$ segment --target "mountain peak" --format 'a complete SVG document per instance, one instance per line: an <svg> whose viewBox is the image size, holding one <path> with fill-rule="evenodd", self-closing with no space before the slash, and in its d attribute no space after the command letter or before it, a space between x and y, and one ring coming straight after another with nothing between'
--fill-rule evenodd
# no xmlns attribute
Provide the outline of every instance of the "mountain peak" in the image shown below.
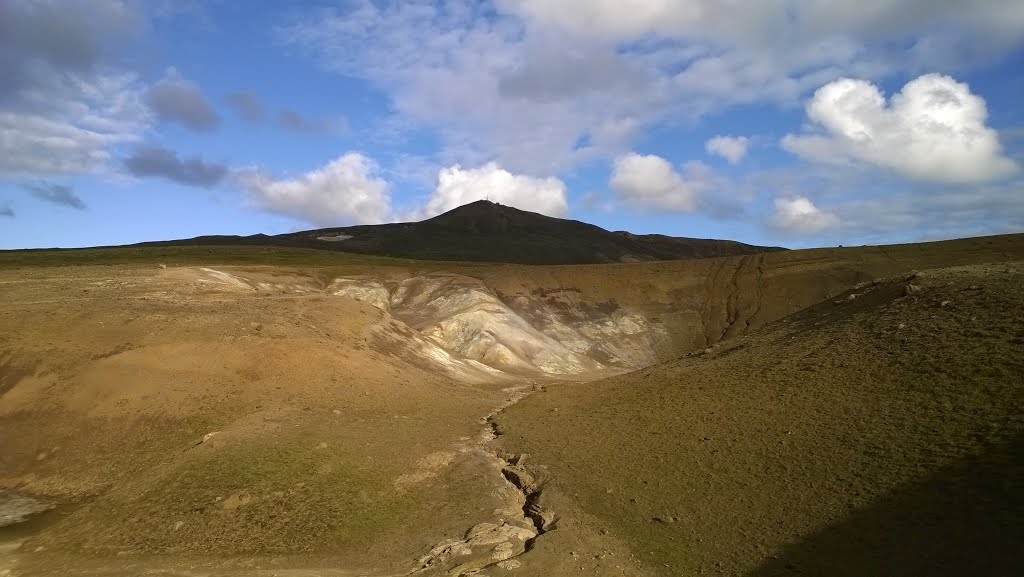
<svg viewBox="0 0 1024 577"><path fill-rule="evenodd" d="M542 230L551 231L565 227L567 223L580 224L573 221L567 221L485 200L479 200L458 207L423 222L442 227L480 234L507 234L513 232L534 232Z"/></svg>

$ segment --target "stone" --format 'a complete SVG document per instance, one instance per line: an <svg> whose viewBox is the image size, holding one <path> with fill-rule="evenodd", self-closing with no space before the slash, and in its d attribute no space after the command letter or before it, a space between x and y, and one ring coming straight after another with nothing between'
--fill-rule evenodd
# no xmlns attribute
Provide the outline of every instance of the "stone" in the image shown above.
<svg viewBox="0 0 1024 577"><path fill-rule="evenodd" d="M524 468L514 465L510 465L502 469L502 475L522 491L534 483L534 478Z"/></svg>
<svg viewBox="0 0 1024 577"><path fill-rule="evenodd" d="M519 454L513 456L508 460L511 465L523 466L525 462L530 455L523 453Z"/></svg>
<svg viewBox="0 0 1024 577"><path fill-rule="evenodd" d="M507 541L497 544L492 551L492 559L496 561L501 561L509 559L515 556L515 552L513 544Z"/></svg>

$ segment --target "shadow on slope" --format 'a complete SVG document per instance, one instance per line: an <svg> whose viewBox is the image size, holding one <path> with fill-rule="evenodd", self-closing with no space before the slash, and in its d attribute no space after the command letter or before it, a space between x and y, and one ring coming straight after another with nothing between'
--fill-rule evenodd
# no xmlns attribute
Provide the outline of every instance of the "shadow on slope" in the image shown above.
<svg viewBox="0 0 1024 577"><path fill-rule="evenodd" d="M995 577L1019 574L1021 557L1020 547L1024 540L1024 435L1017 435L1010 441L946 467L922 481L907 485L878 500L869 506L793 545L751 573L747 577L765 577L799 575L826 575L831 577L928 575L933 577L970 575Z"/></svg>
<svg viewBox="0 0 1024 577"><path fill-rule="evenodd" d="M138 246L195 245L211 246L224 245L228 246L251 245L304 248L424 260L515 263L530 264L569 264L653 261L744 255L785 250L778 247L753 246L734 241L675 237L660 235L634 235L627 232L613 232L579 221L555 218L486 201L476 201L424 221L321 229L271 236L207 236L184 240L144 243Z"/></svg>
<svg viewBox="0 0 1024 577"><path fill-rule="evenodd" d="M790 575L996 575L1013 560L1009 547L1019 541L1021 509L1021 440L1024 436L1024 404L1019 376L1024 368L1024 325L1014 311L1022 310L1024 267L1009 263L936 269L869 283L746 335L678 359L594 383L548 387L547 394L530 397L499 416L509 450L528 453L550 467L553 487L562 489L613 534L625 538L645 564L665 574Z"/></svg>

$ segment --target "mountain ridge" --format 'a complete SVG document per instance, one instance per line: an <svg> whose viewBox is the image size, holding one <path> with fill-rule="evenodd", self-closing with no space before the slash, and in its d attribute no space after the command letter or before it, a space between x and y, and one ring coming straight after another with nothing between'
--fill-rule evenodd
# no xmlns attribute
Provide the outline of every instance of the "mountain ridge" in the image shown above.
<svg viewBox="0 0 1024 577"><path fill-rule="evenodd" d="M787 249L751 245L730 240L706 239L657 235L639 235L624 231L610 231L582 221L557 218L482 200L464 205L423 221L323 228L271 236L260 234L249 236L204 236L187 239L140 243L136 246L200 245L256 245L298 247L424 260L513 263L518 264L582 264L674 260L755 254Z"/></svg>

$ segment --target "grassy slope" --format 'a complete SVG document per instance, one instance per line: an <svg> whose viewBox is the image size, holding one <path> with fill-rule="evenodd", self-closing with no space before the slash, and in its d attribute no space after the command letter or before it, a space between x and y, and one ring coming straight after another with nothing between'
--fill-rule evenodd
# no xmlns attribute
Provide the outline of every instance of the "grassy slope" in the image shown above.
<svg viewBox="0 0 1024 577"><path fill-rule="evenodd" d="M457 384L376 352L368 346L380 314L372 307L348 299L314 296L233 294L209 289L155 269L115 266L23 269L2 277L0 360L0 485L64 502L86 503L31 543L53 553L68 552L74 568L86 556L173 554L192 557L291 554L341 557L343 566L409 560L428 544L462 533L477 517L474 507L493 507L473 477L454 482L432 478L401 493L392 486L398 476L418 469L422 456L450 448L453 439L478 433L477 419L503 398L502 394ZM214 430L220 433L197 447L195 443Z"/></svg>
<svg viewBox="0 0 1024 577"><path fill-rule="evenodd" d="M790 575L1010 575L1017 569L1015 549L1024 539L1024 300L1024 267L1003 264L928 271L911 282L922 290L905 297L903 278L859 291L856 300L830 301L701 354L589 385L565 385L521 402L501 417L509 447L548 465L561 488L633 544L637 553L667 574Z"/></svg>
<svg viewBox="0 0 1024 577"><path fill-rule="evenodd" d="M57 379L63 389L40 389L31 411L19 413L10 394L3 398L2 438L17 439L0 458L0 470L8 480L27 478L26 489L60 497L85 493L104 496L40 542L51 548L63 541L96 552L333 552L347 560L361 554L384 556L387 550L368 550L360 536L394 544L390 551L408 551L431 543L410 541L407 527L457 534L476 513L466 479L431 483L423 492L396 499L387 490L391 479L429 452L444 449L456 436L473 433L489 395L460 393L434 377L360 350L370 317L362 318L362 306L340 298L238 298L196 293L196 287L153 284L155 265L278 265L324 280L338 274L412 274L446 269L479 277L504 295L566 289L586 303L654 304L653 310L684 334L667 354L761 324L871 277L917 267L1021 258L1021 235L923 245L797 251L739 258L618 265L532 267L408 261L311 250L246 247L129 248L0 253L4 296L0 319L8 331L0 340L0 391L31 374L30 384L50 387L47 377ZM727 555L679 546L681 538L649 523L648 510L628 501L634 477L657 483L694 464L684 442L662 454L652 470L644 449L656 433L633 434L632 423L646 423L646 412L618 413L617 396L642 408L649 396L618 389L583 405L630 425L608 430L601 422L587 424L629 452L610 452L599 442L589 462L640 473L621 476L612 492L639 521L627 533L663 562L691 564L706 558L745 567L761 557L738 546L725 529ZM792 526L771 544L803 535L821 519L795 506ZM217 510L212 501L247 492L256 499L240 509ZM733 411L754 415L776 397L763 392L753 403L738 399ZM565 457L574 473L561 475L588 494L586 468ZM229 431L209 445L181 452L209 430ZM745 369L754 378L765 367L790 368L761 356ZM693 389L659 393L672 402L691 406ZM296 431L286 435L258 424L267 418ZM254 519L278 519L262 529L248 522L236 529L251 511ZM585 503L613 520L631 518L602 508ZM331 381L337 375L342 383L367 384L372 394ZM59 409L75 392L82 405ZM704 494L713 503L722 499L716 486ZM538 435L546 428L547 413L538 413ZM787 462L797 463L813 453L794 453ZM603 503L609 497L603 484L594 495ZM561 414L577 399L567 391ZM537 461L561 465L562 454ZM248 457L233 461L238 442ZM789 355L806 352L798 338ZM294 449L284 460L274 446ZM323 455L316 447L325 440L332 449ZM746 467L764 460L754 452ZM288 494L303 482L307 492ZM24 394L25 381L12 392ZM656 501L643 507L663 509Z"/></svg>

